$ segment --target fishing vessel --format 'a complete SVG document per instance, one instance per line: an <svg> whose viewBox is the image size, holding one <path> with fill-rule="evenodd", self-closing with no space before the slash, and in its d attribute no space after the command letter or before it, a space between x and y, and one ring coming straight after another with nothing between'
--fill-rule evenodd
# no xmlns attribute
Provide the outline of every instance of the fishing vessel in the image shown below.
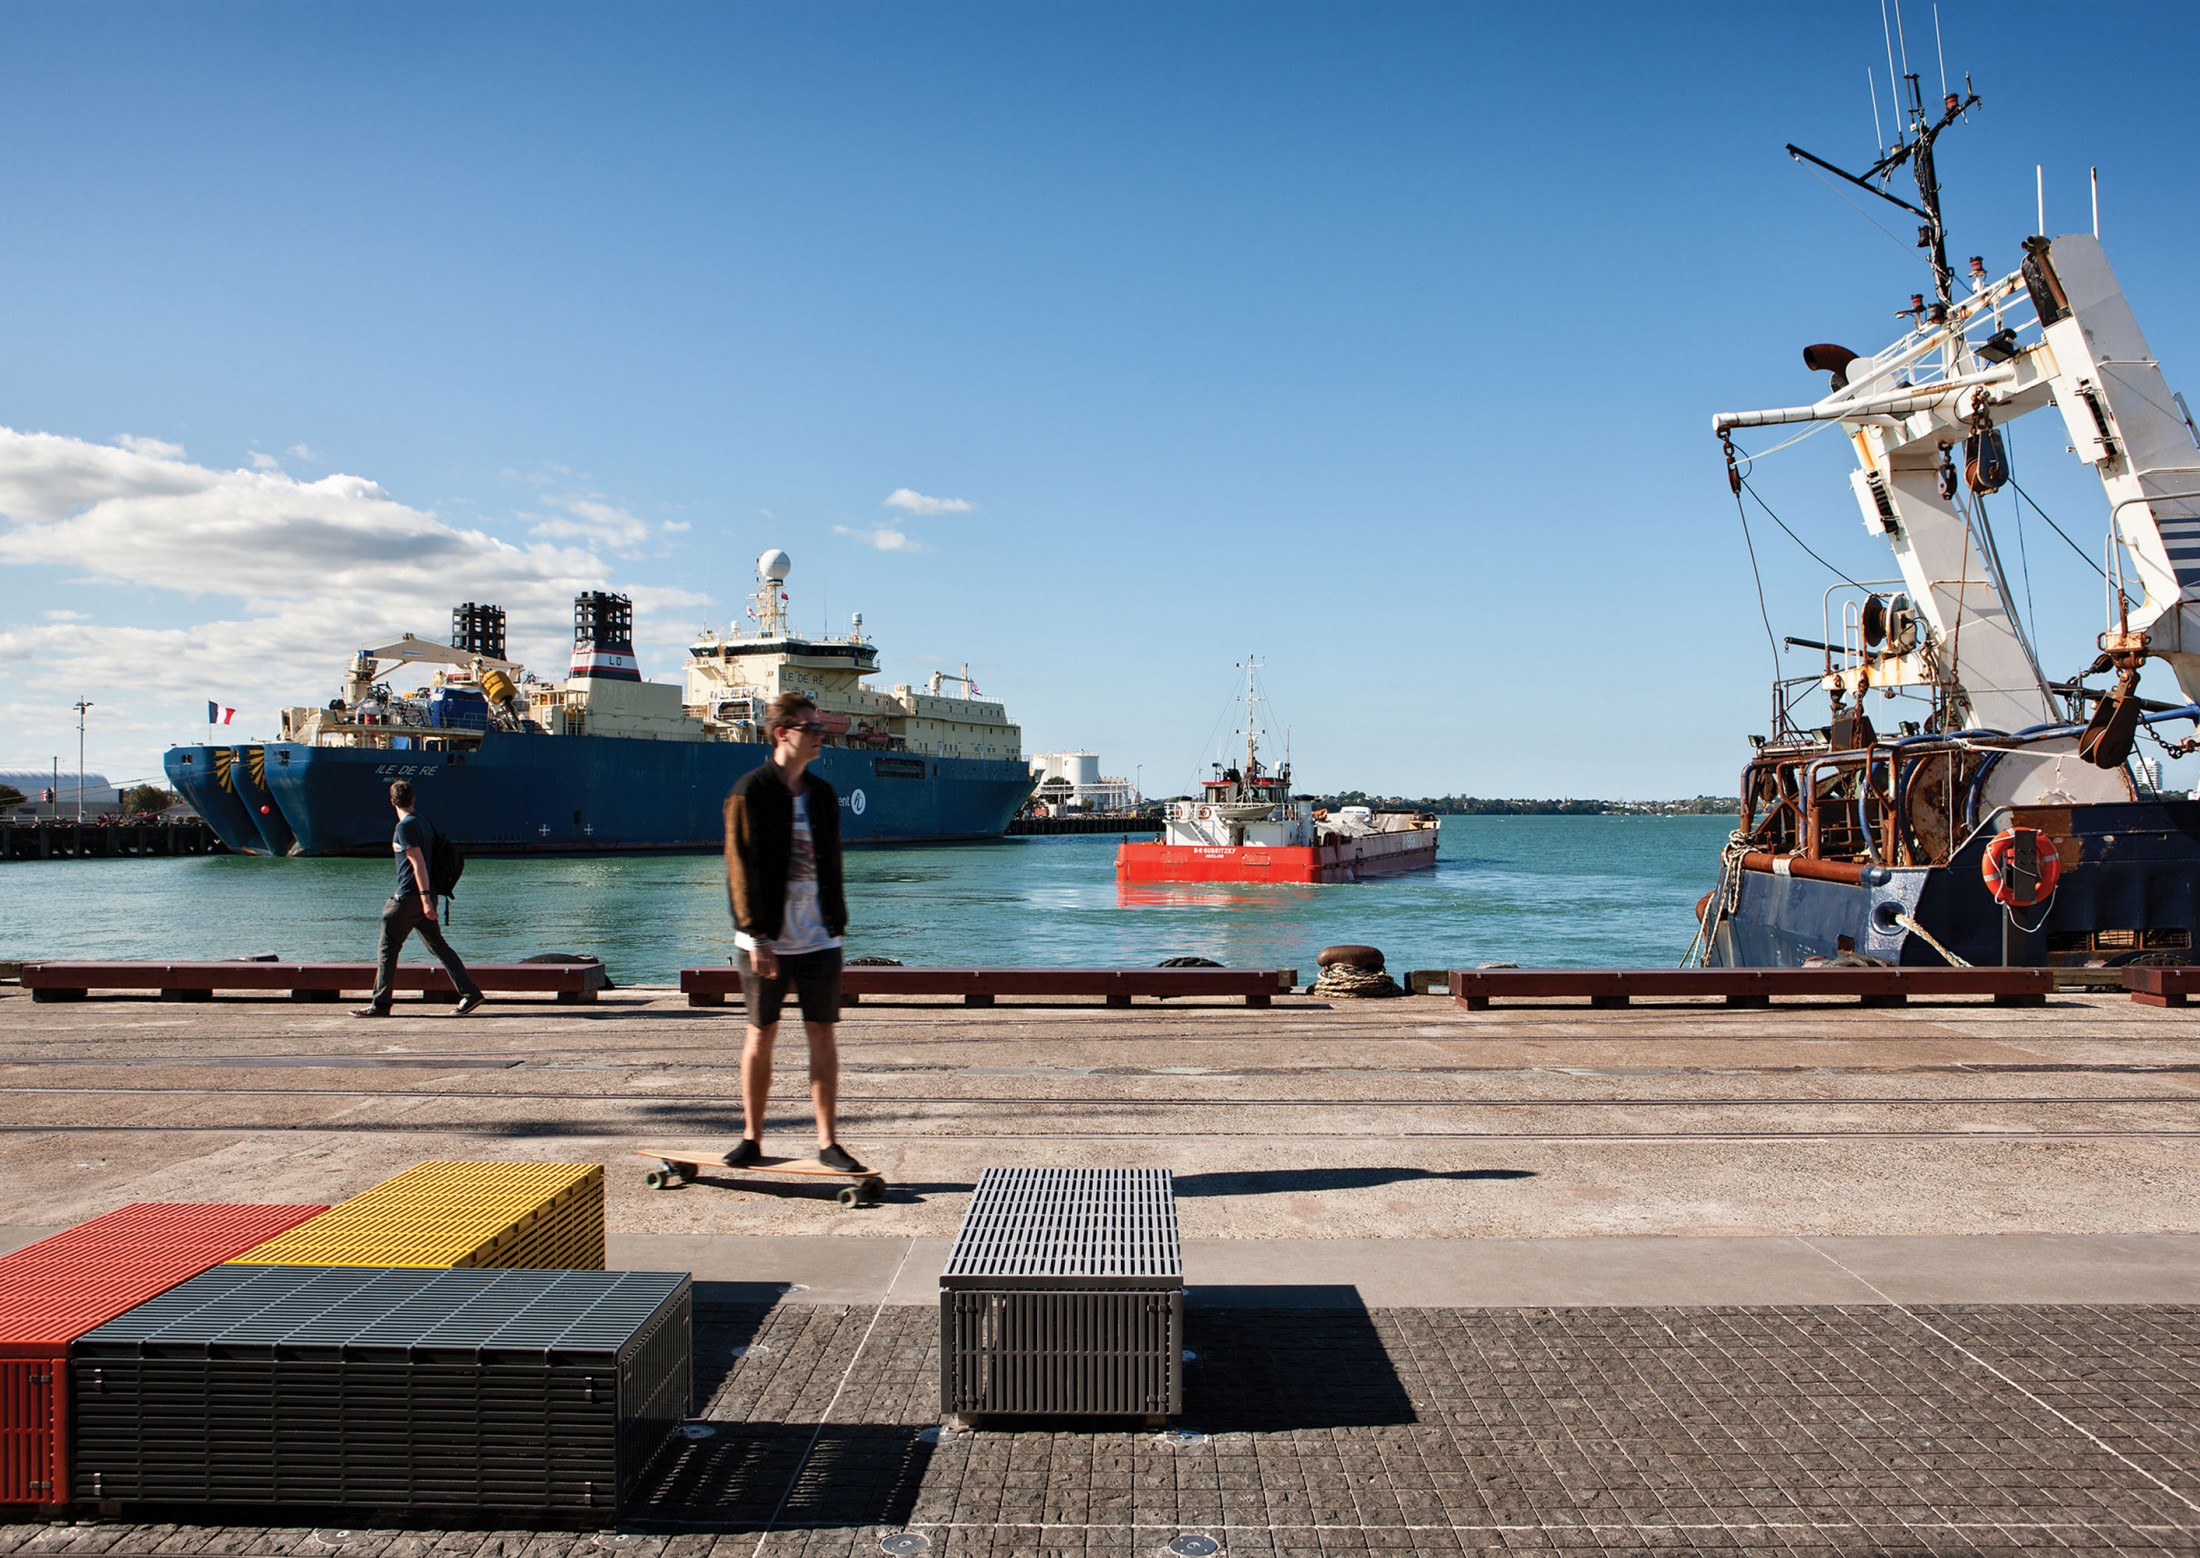
<svg viewBox="0 0 2200 1558"><path fill-rule="evenodd" d="M1259 697L1254 675L1259 663L1247 658L1245 748L1241 764L1216 765L1216 775L1202 781L1198 798L1168 802L1159 840L1122 842L1118 847L1117 876L1122 884L1182 882L1348 882L1434 866L1441 823L1431 814L1351 806L1325 811L1310 798L1291 795L1289 761L1271 771L1260 760L1257 743Z"/></svg>
<svg viewBox="0 0 2200 1558"><path fill-rule="evenodd" d="M1901 139L1865 172L1853 175L1792 145L1787 149L1915 217L1935 292L1910 296L1904 333L1874 354L1820 342L1802 351L1825 391L1809 404L1716 415L1731 491L1747 527L1753 457L1736 440L1754 430L1838 426L1857 457L1849 482L1866 530L1889 546L1895 577L1843 582L1827 592L1815 636L1785 640L1822 657L1817 671L1774 684L1771 724L1740 776L1741 818L1699 911L1694 959L1717 966L1792 966L1820 956L1904 964L2189 962L2200 917L2200 802L2158 792L2132 760L2141 740L2177 757L2200 745L2174 728L2200 711L2200 431L2155 359L2095 232L2025 237L2005 272L1974 256L1960 290L1948 261L1935 162L1936 141L1981 106L1968 84L1929 110L1917 74L1906 74ZM2108 610L2095 644L2045 665L2005 572L1997 531L2018 521L2011 424L2031 415L2041 433L2029 448L2070 452L2099 478L2106 521L2094 545ZM1914 204L1888 187L1904 166L1916 181ZM2142 699L2141 671L2173 697Z"/></svg>
<svg viewBox="0 0 2200 1558"><path fill-rule="evenodd" d="M762 555L747 622L697 636L679 684L644 681L634 649L632 603L626 596L588 591L575 600L573 652L564 678L542 681L507 656L506 613L492 604L456 607L448 645L411 636L355 654L335 699L282 711L280 740L259 744L174 746L164 757L169 782L236 852L273 855L386 854L392 821L386 792L392 779L410 779L433 822L468 853L515 853L717 849L722 843L722 799L736 778L767 760L766 708L779 693L796 690L814 699L829 730L815 767L841 796L843 839L851 843L909 843L999 837L1032 791L1018 727L961 672L883 691L864 684L878 669L878 649L857 615L845 637L799 636L789 621L789 556L776 548ZM388 678L415 667L430 669L425 685L400 692Z"/></svg>

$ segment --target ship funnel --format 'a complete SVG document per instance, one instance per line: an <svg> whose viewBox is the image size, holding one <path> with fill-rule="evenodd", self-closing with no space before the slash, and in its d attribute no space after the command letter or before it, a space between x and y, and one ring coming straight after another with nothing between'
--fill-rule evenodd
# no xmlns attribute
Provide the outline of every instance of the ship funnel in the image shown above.
<svg viewBox="0 0 2200 1558"><path fill-rule="evenodd" d="M452 610L450 645L454 648L499 661L507 659L506 612L494 604L477 604L469 601Z"/></svg>
<svg viewBox="0 0 2200 1558"><path fill-rule="evenodd" d="M576 596L574 610L574 648L569 670L570 676L617 680L640 681L638 665L633 652L633 615L630 597L593 590Z"/></svg>

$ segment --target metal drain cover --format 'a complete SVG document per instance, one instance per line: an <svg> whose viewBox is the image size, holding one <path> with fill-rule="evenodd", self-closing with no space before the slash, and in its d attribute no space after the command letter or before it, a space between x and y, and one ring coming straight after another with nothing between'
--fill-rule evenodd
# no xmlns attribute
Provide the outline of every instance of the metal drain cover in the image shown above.
<svg viewBox="0 0 2200 1558"><path fill-rule="evenodd" d="M1187 1534L1171 1539L1166 1550L1177 1558L1208 1558L1219 1551L1219 1543L1209 1536L1198 1534Z"/></svg>
<svg viewBox="0 0 2200 1558"><path fill-rule="evenodd" d="M931 1545L929 1538L922 1534L913 1532L899 1532L882 1537L878 1545L883 1553L891 1555L908 1555L926 1553Z"/></svg>

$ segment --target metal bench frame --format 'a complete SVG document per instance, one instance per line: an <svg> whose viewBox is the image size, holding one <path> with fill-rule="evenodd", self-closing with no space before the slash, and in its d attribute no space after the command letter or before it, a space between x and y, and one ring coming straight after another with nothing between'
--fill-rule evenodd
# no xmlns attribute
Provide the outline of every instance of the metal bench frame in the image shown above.
<svg viewBox="0 0 2200 1558"><path fill-rule="evenodd" d="M1086 968L960 968L859 966L843 968L841 979L842 1004L855 1005L863 999L926 996L959 997L967 1006L992 1006L998 997L1044 998L1101 995L1109 1006L1130 1006L1133 997L1241 997L1247 1007L1267 1007L1284 983L1282 970L1178 968L1156 969ZM690 1006L716 1006L741 993L741 975L736 968L683 969L679 984Z"/></svg>
<svg viewBox="0 0 2200 1558"><path fill-rule="evenodd" d="M1997 1005L2041 1006L2054 988L2054 971L2046 968L1884 968L1831 966L1782 969L1499 969L1450 971L1450 995L1468 1010L1487 1010L1494 1001L1536 998L1585 999L1592 1008L1622 1008L1637 999L1722 998L1728 1007L1768 1007L1775 996L1828 1000L1853 997L1865 1006L1900 1006L1914 996L1990 996Z"/></svg>

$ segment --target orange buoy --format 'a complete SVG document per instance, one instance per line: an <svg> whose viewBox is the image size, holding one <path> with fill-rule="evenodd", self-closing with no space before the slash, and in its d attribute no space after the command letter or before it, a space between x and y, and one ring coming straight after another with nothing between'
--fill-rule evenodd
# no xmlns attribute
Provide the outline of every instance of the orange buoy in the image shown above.
<svg viewBox="0 0 2200 1558"><path fill-rule="evenodd" d="M2024 908L2034 906L2052 895L2058 885L2062 867L2058 850L2052 837L2038 829L2012 828L1997 835L1988 843L1981 860L1982 877L1989 893L1997 902L2013 907ZM2030 896L2020 897L2008 871L2009 858L2020 834L2029 834L2032 838L2037 865L2037 876Z"/></svg>

